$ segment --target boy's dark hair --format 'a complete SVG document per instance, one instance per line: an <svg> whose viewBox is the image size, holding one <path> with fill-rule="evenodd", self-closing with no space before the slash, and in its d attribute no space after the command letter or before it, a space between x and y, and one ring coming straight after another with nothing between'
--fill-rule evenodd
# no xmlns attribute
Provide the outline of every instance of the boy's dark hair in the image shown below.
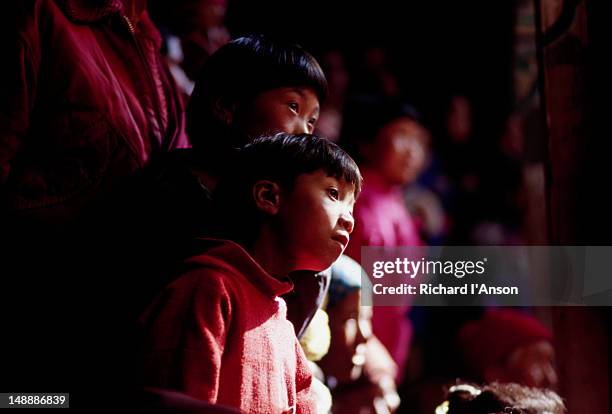
<svg viewBox="0 0 612 414"><path fill-rule="evenodd" d="M219 113L219 107L231 110L236 118L240 119L253 99L262 92L281 87L311 87L318 97L319 101L323 102L327 95L327 81L321 68L313 56L297 45L273 41L261 35L252 35L236 39L221 47L207 59L196 81L196 85L186 110L187 132L193 148L202 156L213 163L227 153L228 148L245 144L248 138L238 129L239 125L230 125Z"/></svg>
<svg viewBox="0 0 612 414"><path fill-rule="evenodd" d="M253 186L257 181L266 180L278 183L284 191L291 191L298 176L302 174L312 173L322 169L330 176L354 185L354 194L356 199L361 191L362 178L357 165L344 150L329 140L308 134L295 135L282 133L272 136L260 137L236 152L233 172L222 178L215 191L214 198L222 228L218 229L219 236L240 242L250 244L256 236L263 217L261 213L255 208L252 193Z"/></svg>
<svg viewBox="0 0 612 414"><path fill-rule="evenodd" d="M477 386L472 384L462 383L450 387L446 404L446 409L439 407L436 413L461 414L562 414L566 412L563 402L557 394L550 390L526 387L515 383L493 383L482 386Z"/></svg>

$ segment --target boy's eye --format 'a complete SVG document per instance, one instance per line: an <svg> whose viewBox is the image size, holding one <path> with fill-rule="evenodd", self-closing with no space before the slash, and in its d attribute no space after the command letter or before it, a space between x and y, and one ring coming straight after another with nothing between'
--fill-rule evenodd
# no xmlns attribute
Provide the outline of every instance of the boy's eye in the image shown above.
<svg viewBox="0 0 612 414"><path fill-rule="evenodd" d="M338 190L334 188L330 188L329 190L328 188L328 193L331 199L332 198L334 200L338 200L339 198L339 194Z"/></svg>
<svg viewBox="0 0 612 414"><path fill-rule="evenodd" d="M316 124L317 120L317 118L312 118L308 120L309 125L315 126L314 125Z"/></svg>
<svg viewBox="0 0 612 414"><path fill-rule="evenodd" d="M295 102L290 102L288 106L293 110L297 112L299 109L299 105Z"/></svg>

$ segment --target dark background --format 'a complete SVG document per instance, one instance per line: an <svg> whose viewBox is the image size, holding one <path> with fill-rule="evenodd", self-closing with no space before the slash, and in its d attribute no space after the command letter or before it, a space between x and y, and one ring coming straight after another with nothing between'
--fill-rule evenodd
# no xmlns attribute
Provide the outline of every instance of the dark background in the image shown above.
<svg viewBox="0 0 612 414"><path fill-rule="evenodd" d="M434 112L450 93L464 93L473 101L477 126L497 135L510 109L512 96L512 48L514 15L513 2L489 2L485 1L453 2L440 1L410 2L383 0L372 2L335 2L319 0L302 3L283 1L265 1L233 0L228 3L227 25L234 38L249 33L262 33L300 44L316 56L327 50L341 50L349 60L359 60L361 51L370 47L379 47L385 50L405 96L427 112Z"/></svg>

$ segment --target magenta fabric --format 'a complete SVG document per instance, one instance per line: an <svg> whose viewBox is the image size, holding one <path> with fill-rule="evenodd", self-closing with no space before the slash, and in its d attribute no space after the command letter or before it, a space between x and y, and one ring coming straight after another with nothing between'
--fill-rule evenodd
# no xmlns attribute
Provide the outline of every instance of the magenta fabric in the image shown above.
<svg viewBox="0 0 612 414"><path fill-rule="evenodd" d="M362 168L364 180L362 192L356 204L354 214L356 225L346 252L350 256L360 262L360 246L383 246L388 247L411 246L419 246L423 244L419 236L418 231L404 203L399 187L387 184L377 172ZM404 305L388 307L379 306L373 308L372 324L374 333L388 350L398 365L398 379L401 379L409 353L409 349L412 336L412 327L407 315L410 305L408 301Z"/></svg>
<svg viewBox="0 0 612 414"><path fill-rule="evenodd" d="M354 214L356 222L355 230L351 237L351 243L346 252L353 257L359 259L360 246L385 246L389 247L408 246L418 246L422 245L415 223L411 217L403 200L400 187L387 184L374 170L363 169L364 182L362 191L356 205Z"/></svg>
<svg viewBox="0 0 612 414"><path fill-rule="evenodd" d="M139 172L152 156L170 149L188 146L184 128L182 103L160 52L161 38L145 10L137 12L129 0L103 0L91 2L73 0L37 1L7 2L0 19L3 28L0 44L4 56L0 103L0 192L2 196L0 207L12 211L28 211L38 219L55 223L62 218L70 220L83 210L95 204Z"/></svg>

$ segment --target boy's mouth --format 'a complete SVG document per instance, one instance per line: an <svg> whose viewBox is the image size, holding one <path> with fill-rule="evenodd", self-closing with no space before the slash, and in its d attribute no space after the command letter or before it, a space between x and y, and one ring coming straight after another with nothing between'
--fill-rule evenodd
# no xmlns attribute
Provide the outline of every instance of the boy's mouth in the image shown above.
<svg viewBox="0 0 612 414"><path fill-rule="evenodd" d="M341 233L340 233L333 235L332 239L340 243L344 247L346 247L348 244L349 240L349 236L346 235Z"/></svg>

